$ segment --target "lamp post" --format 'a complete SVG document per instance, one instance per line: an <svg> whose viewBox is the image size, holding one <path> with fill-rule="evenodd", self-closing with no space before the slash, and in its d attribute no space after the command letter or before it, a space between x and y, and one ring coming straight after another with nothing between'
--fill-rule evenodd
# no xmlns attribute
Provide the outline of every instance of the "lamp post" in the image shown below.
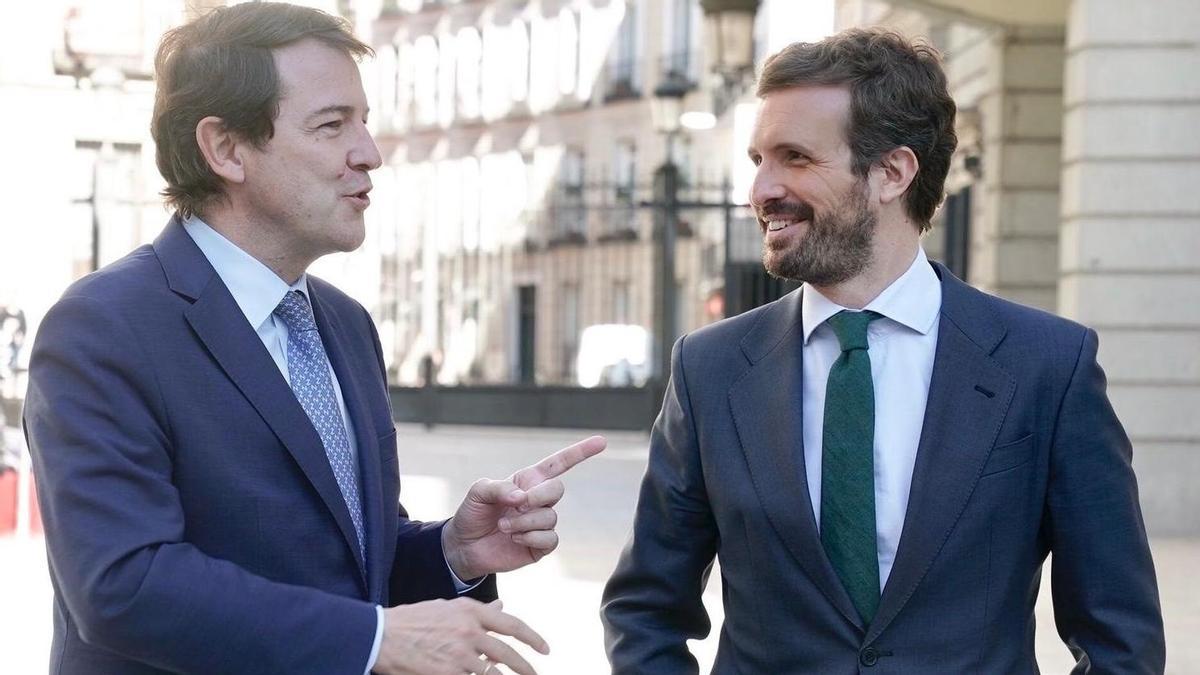
<svg viewBox="0 0 1200 675"><path fill-rule="evenodd" d="M675 141L680 131L680 118L683 107L683 99L691 87L690 83L671 72L655 89L652 104L652 115L655 127L665 138L665 155L663 163L656 169L654 177L654 201L661 207L656 214L655 228L657 243L658 263L655 268L655 287L657 314L655 347L655 379L665 385L669 376L671 347L676 337L676 308L675 253L679 214L679 169L674 160Z"/></svg>
<svg viewBox="0 0 1200 675"><path fill-rule="evenodd" d="M753 71L754 48L753 39L754 21L760 0L699 0L705 19L706 52L709 59L709 70L713 76L713 111L718 117L737 100Z"/></svg>

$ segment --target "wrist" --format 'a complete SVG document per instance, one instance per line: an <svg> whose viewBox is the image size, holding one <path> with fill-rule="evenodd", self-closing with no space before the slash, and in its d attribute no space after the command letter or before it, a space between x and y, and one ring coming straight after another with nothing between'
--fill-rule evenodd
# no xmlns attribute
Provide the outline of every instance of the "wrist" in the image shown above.
<svg viewBox="0 0 1200 675"><path fill-rule="evenodd" d="M454 526L454 519L450 518L442 529L441 538L441 544L444 558L452 573L461 581L465 583L484 575L485 573L474 568L467 560L462 542L457 536L457 532Z"/></svg>

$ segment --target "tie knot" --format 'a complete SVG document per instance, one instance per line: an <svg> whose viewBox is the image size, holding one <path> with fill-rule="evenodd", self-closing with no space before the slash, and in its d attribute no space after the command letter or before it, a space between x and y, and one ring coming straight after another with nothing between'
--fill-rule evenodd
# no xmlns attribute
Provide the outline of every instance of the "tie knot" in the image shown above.
<svg viewBox="0 0 1200 675"><path fill-rule="evenodd" d="M855 312L843 310L826 320L836 334L843 352L859 349L868 350L867 329L870 322L882 317L878 313L870 311Z"/></svg>
<svg viewBox="0 0 1200 675"><path fill-rule="evenodd" d="M282 319L287 326L289 331L308 331L316 328L315 320L306 297L301 291L289 291L276 307L273 313Z"/></svg>

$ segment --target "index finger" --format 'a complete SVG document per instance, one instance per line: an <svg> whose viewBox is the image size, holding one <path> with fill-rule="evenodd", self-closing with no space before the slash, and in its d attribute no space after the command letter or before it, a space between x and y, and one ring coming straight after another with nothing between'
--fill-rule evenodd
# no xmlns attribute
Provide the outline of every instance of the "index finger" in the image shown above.
<svg viewBox="0 0 1200 675"><path fill-rule="evenodd" d="M560 450L543 459L537 463L518 472L514 477L514 482L523 489L527 489L533 485L525 486L526 479L535 479L535 484L561 475L578 464L604 450L606 446L606 439L602 436L592 436Z"/></svg>
<svg viewBox="0 0 1200 675"><path fill-rule="evenodd" d="M512 637L524 643L542 654L549 654L549 646L545 639L519 618L494 608L489 607L490 611L482 612L480 617L482 626L489 632L495 633Z"/></svg>

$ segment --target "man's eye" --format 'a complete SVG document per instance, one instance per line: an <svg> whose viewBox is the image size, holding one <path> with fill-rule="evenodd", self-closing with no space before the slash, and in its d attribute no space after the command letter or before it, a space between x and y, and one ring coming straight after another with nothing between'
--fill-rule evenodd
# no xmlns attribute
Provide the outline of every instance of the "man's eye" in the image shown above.
<svg viewBox="0 0 1200 675"><path fill-rule="evenodd" d="M342 126L343 122L340 120L335 120L321 124L319 128L326 129L337 130Z"/></svg>

